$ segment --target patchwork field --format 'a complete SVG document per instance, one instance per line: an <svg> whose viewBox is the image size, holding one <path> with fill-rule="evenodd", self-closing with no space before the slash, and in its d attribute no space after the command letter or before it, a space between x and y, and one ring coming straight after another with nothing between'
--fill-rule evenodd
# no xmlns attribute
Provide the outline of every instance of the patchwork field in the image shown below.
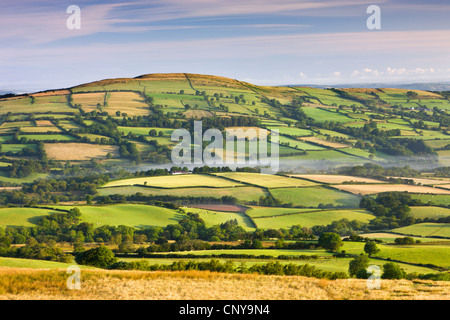
<svg viewBox="0 0 450 320"><path fill-rule="evenodd" d="M239 182L258 186L268 188L298 187L304 187L318 185L315 183L307 180L285 177L286 176L272 175L258 174L242 172L229 172L225 173L218 173L214 175L233 180Z"/></svg>
<svg viewBox="0 0 450 320"><path fill-rule="evenodd" d="M205 221L205 225L208 227L221 224L226 222L230 220L236 220L244 229L249 230L254 230L255 226L251 219L243 213L237 212L230 212L218 211L196 208L185 208L185 211L199 214L200 218L201 218Z"/></svg>
<svg viewBox="0 0 450 320"><path fill-rule="evenodd" d="M446 208L429 206L413 206L415 207L411 207L411 211L410 213L412 217L417 218L422 218L420 219L427 218L437 219L439 218L446 217L450 216L450 209Z"/></svg>
<svg viewBox="0 0 450 320"><path fill-rule="evenodd" d="M374 194L382 192L395 192L393 191L416 193L444 194L450 194L450 190L447 190L430 187L424 186L411 185L391 184L354 184L350 185L338 185L334 186L335 188L355 194L367 195L368 194Z"/></svg>
<svg viewBox="0 0 450 320"><path fill-rule="evenodd" d="M320 187L290 188L283 188L269 189L274 198L286 204L292 203L294 206L315 207L321 205L342 206L350 208L355 208L359 207L360 197L352 194L319 186Z"/></svg>
<svg viewBox="0 0 450 320"><path fill-rule="evenodd" d="M345 144L340 143L332 142L322 139L315 137L301 137L300 139L304 141L305 141L321 145L327 147L336 149L339 148L347 148L350 146Z"/></svg>
<svg viewBox="0 0 450 320"><path fill-rule="evenodd" d="M33 237L41 242L40 257L55 247L73 251L73 234L88 249L103 243L120 257L120 269L133 260L169 266L176 261L209 262L210 255L233 254L233 258L219 257L217 261L242 271L251 266L259 266L265 275L216 273L216 268L204 273L205 265L187 272L169 271L142 272L138 271L83 270L83 293L66 290L67 274L61 275L57 269L66 268L67 264L29 259L12 259L13 251L0 244L1 252L9 257L0 257L0 298L130 298L213 298L292 299L298 298L365 299L380 298L384 299L450 297L447 282L426 280L384 280L381 290L367 290L366 280L325 280L332 276L311 270L341 272L340 277L346 277L352 256L363 253L365 242L343 241L344 257L317 245L319 237L327 230L344 238L353 233L385 241L376 245L381 250L369 260L380 267L391 260L408 272L445 275L450 269L450 225L447 220L450 214L450 175L447 167L450 163L449 109L448 93L417 91L393 89L331 89L259 86L237 80L212 76L179 73L144 75L134 78L107 79L65 89L0 98L1 185L0 242L13 241L12 248L21 247ZM187 170L174 167L169 155L175 143L169 140L175 128L191 128L194 119L202 121L205 128L280 131L280 174L272 175L203 167L200 174L175 174L144 177L145 171L150 169ZM410 217L383 214L382 208L375 214L359 207L362 196L368 195L388 206L389 197L376 199L378 192L407 192L426 203L420 207L410 203ZM68 222L60 216L54 222L36 227L41 217L75 207L80 209L81 219ZM288 264L291 271L300 266L322 280L292 276L281 276ZM389 184L387 172L395 178L412 179L418 185ZM395 244L395 239L407 236L422 241L408 246ZM246 141L244 150L235 150L236 154L249 156L250 143ZM192 216L183 214L183 210L199 214L206 227ZM196 250L207 243L218 246L213 250ZM297 242L304 242L305 249L291 249ZM135 228L132 243L128 240L129 228ZM25 254L33 255L31 247Z"/></svg>
<svg viewBox="0 0 450 320"><path fill-rule="evenodd" d="M231 196L243 202L250 201L258 201L261 196L266 196L268 193L262 188L242 186L240 187L222 187L214 188L210 187L206 188L199 187L189 188L178 187L172 188L158 188L135 186L120 186L118 187L105 187L98 190L99 195L107 196L108 195L119 194L127 196L136 194L138 192L144 195L167 195L175 197L184 197L188 196L193 197L211 197L219 199L225 196Z"/></svg>
<svg viewBox="0 0 450 320"><path fill-rule="evenodd" d="M116 226L123 225L138 228L144 228L150 226L165 226L169 224L176 224L176 222L182 218L181 214L174 210L156 206L133 204L117 204L119 205L95 206L79 206L82 221L94 224L95 225L107 225ZM69 210L72 206L53 206L56 208Z"/></svg>
<svg viewBox="0 0 450 320"><path fill-rule="evenodd" d="M315 181L320 183L335 184L341 184L345 182L368 183L384 183L386 182L378 180L367 178L357 177L353 176L337 175L329 175L323 174L325 175L303 174L296 174L294 175L290 175L293 177L297 177Z"/></svg>
<svg viewBox="0 0 450 320"><path fill-rule="evenodd" d="M310 227L323 225L323 226L331 224L333 221L337 221L341 219L356 220L366 223L375 218L376 217L366 210L319 210L321 211L304 212L281 215L270 217L253 217L253 220L256 224L258 228L266 229L275 228L273 229L285 228L289 228L294 225L299 225L303 227Z"/></svg>
<svg viewBox="0 0 450 320"><path fill-rule="evenodd" d="M218 177L207 175L191 175L188 174L184 175L174 175L166 176L148 177L136 178L113 181L106 184L102 187L130 186L137 185L145 185L149 187L168 188L198 187L209 187L214 188L233 187L242 186L242 184Z"/></svg>
<svg viewBox="0 0 450 320"><path fill-rule="evenodd" d="M47 209L29 208L11 207L13 208L0 208L0 227L5 228L9 226L24 226L29 227L34 225L38 222L41 217L48 215L52 213L56 213L56 211L51 210Z"/></svg>
<svg viewBox="0 0 450 320"><path fill-rule="evenodd" d="M404 227L393 229L392 232L401 234L417 236L424 237L429 237L433 236L438 237L443 237L450 238L450 224L440 223L420 223Z"/></svg>
<svg viewBox="0 0 450 320"><path fill-rule="evenodd" d="M114 157L118 157L118 146L102 145L98 145L82 143L45 143L44 145L45 151L49 159L66 161L67 160L86 160L102 158L106 158L106 156L109 152Z"/></svg>
<svg viewBox="0 0 450 320"><path fill-rule="evenodd" d="M411 194L412 199L419 199L425 203L428 203L438 205L446 205L444 206L450 205L450 195L438 194L440 195L430 194Z"/></svg>

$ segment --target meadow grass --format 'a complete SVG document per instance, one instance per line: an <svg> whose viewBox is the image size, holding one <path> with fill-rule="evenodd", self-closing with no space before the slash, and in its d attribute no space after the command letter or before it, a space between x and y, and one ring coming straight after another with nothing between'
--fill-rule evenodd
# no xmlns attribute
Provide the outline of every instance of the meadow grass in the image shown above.
<svg viewBox="0 0 450 320"><path fill-rule="evenodd" d="M200 218L204 220L206 227L210 227L224 223L231 220L236 220L240 226L249 231L254 231L255 227L253 223L249 217L243 213L237 212L227 212L208 210L204 209L184 207L185 211L199 214Z"/></svg>
<svg viewBox="0 0 450 320"><path fill-rule="evenodd" d="M183 175L171 175L167 176L145 177L126 179L113 181L106 184L102 187L128 186L137 185L142 185L146 184L148 187L171 188L194 187L210 187L214 188L242 186L242 184L218 177L200 174L185 174Z"/></svg>
<svg viewBox="0 0 450 320"><path fill-rule="evenodd" d="M420 223L404 227L394 229L390 230L395 233L425 237L436 236L450 238L450 223Z"/></svg>
<svg viewBox="0 0 450 320"><path fill-rule="evenodd" d="M318 226L322 225L325 226L330 224L334 221L337 221L342 219L355 220L365 223L367 223L375 218L370 212L360 209L356 209L354 210L324 210L309 212L303 212L285 215L281 215L269 217L263 217L259 218L253 217L253 220L256 224L258 228L265 229L273 228L274 229L286 228L287 229L294 225L299 225L310 228L314 226Z"/></svg>
<svg viewBox="0 0 450 320"><path fill-rule="evenodd" d="M421 219L426 218L439 219L437 218L448 217L450 214L450 209L446 208L429 206L412 206L411 209L410 215L415 218L419 218Z"/></svg>
<svg viewBox="0 0 450 320"><path fill-rule="evenodd" d="M144 228L150 226L166 226L169 224L175 224L184 216L177 211L170 209L156 206L136 204L116 204L118 205L94 206L77 206L81 213L81 220L84 222L92 223L96 226L103 225L107 225L116 226L123 225L138 228ZM74 206L51 206L60 209L66 209L68 210Z"/></svg>
<svg viewBox="0 0 450 320"><path fill-rule="evenodd" d="M19 140L21 137L26 138L30 140L43 141L55 140L62 141L73 141L78 139L74 137L69 135L57 134L49 134L37 135L39 134L29 135L23 134L19 136Z"/></svg>
<svg viewBox="0 0 450 320"><path fill-rule="evenodd" d="M300 187L313 186L318 184L316 183L301 179L291 178L283 176L277 175L271 175L254 173L240 172L228 172L224 173L217 173L214 175L221 177L244 183L255 185L262 187L269 188L292 187Z"/></svg>
<svg viewBox="0 0 450 320"><path fill-rule="evenodd" d="M319 209L314 209L306 208L308 209L292 208L267 207L252 206L246 212L247 215L253 218L264 217L271 217L284 215L289 214L301 213L315 211L319 211Z"/></svg>
<svg viewBox="0 0 450 320"><path fill-rule="evenodd" d="M49 215L57 212L52 210L46 209L33 208L19 207L10 207L8 208L0 208L0 227L4 228L8 226L23 226L28 227L35 226L41 217Z"/></svg>
<svg viewBox="0 0 450 320"><path fill-rule="evenodd" d="M98 194L103 196L115 194L119 194L128 196L136 194L138 192L144 195L166 195L178 197L183 197L187 196L194 197L211 197L219 199L225 196L230 196L244 202L249 201L258 201L261 196L265 196L268 194L264 189L250 186L219 188L204 188L200 187L192 188L177 188L167 189L133 186L122 186L120 187L102 188L98 190Z"/></svg>
<svg viewBox="0 0 450 320"><path fill-rule="evenodd" d="M446 195L440 194L439 195L433 194L411 194L412 199L418 199L425 203L429 203L437 205L450 205L450 195Z"/></svg>
<svg viewBox="0 0 450 320"><path fill-rule="evenodd" d="M360 197L358 196L336 190L318 186L319 187L293 188L280 188L270 189L270 193L274 196L274 198L286 204L291 203L295 206L314 207L318 207L319 204L337 206L343 206L351 208L355 208L359 207Z"/></svg>

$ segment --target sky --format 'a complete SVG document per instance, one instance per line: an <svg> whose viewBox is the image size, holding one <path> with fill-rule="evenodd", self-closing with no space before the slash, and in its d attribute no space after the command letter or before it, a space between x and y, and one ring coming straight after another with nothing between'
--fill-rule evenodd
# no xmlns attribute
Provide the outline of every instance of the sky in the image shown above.
<svg viewBox="0 0 450 320"><path fill-rule="evenodd" d="M450 0L417 1L413 0L157 0L106 1L67 0L0 0L0 90L13 90L25 92L63 88L107 78L135 77L143 74L181 72L224 76L261 85L385 83L450 82ZM379 6L379 16L367 8L372 5ZM369 19L369 26L379 22L379 29L368 28ZM76 5L80 11L67 10Z"/></svg>

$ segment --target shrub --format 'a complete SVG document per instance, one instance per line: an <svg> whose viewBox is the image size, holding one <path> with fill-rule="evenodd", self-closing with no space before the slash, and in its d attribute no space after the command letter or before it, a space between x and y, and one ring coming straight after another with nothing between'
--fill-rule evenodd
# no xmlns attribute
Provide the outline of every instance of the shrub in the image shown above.
<svg viewBox="0 0 450 320"><path fill-rule="evenodd" d="M114 263L117 262L117 259L112 251L108 248L103 245L102 246L82 252L82 253L77 254L75 259L78 264L88 265L97 267L101 268L105 268Z"/></svg>
<svg viewBox="0 0 450 320"><path fill-rule="evenodd" d="M406 278L406 272L396 264L391 262L383 265L383 272L381 276L382 279L399 279Z"/></svg>

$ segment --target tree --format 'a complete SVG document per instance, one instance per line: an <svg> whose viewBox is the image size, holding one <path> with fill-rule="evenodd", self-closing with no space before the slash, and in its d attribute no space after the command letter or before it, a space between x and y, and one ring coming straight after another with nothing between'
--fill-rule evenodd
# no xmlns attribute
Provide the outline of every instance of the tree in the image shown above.
<svg viewBox="0 0 450 320"><path fill-rule="evenodd" d="M326 249L334 251L338 251L340 247L342 247L343 243L340 236L338 234L331 232L325 232L320 235L318 242L319 246Z"/></svg>
<svg viewBox="0 0 450 320"><path fill-rule="evenodd" d="M349 272L350 276L356 276L356 275L360 276L364 273L365 273L369 265L369 257L363 254L356 257L352 260L350 261L349 266Z"/></svg>
<svg viewBox="0 0 450 320"><path fill-rule="evenodd" d="M364 248L364 252L365 252L370 256L379 252L380 250L377 246L375 242L373 241L369 241L365 244Z"/></svg>
<svg viewBox="0 0 450 320"><path fill-rule="evenodd" d="M383 272L381 276L382 279L401 279L406 277L406 272L396 264L391 262L383 265Z"/></svg>
<svg viewBox="0 0 450 320"><path fill-rule="evenodd" d="M155 137L156 135L157 137L157 131L155 129L151 129L149 132L149 136Z"/></svg>
<svg viewBox="0 0 450 320"><path fill-rule="evenodd" d="M419 95L417 95L419 94L413 91L408 91L406 94L408 101L408 102L413 99L417 99Z"/></svg>
<svg viewBox="0 0 450 320"><path fill-rule="evenodd" d="M76 255L75 259L78 264L87 265L93 266L101 268L105 268L114 263L118 261L114 254L110 249L103 245L99 246L101 247L94 248L83 252Z"/></svg>

